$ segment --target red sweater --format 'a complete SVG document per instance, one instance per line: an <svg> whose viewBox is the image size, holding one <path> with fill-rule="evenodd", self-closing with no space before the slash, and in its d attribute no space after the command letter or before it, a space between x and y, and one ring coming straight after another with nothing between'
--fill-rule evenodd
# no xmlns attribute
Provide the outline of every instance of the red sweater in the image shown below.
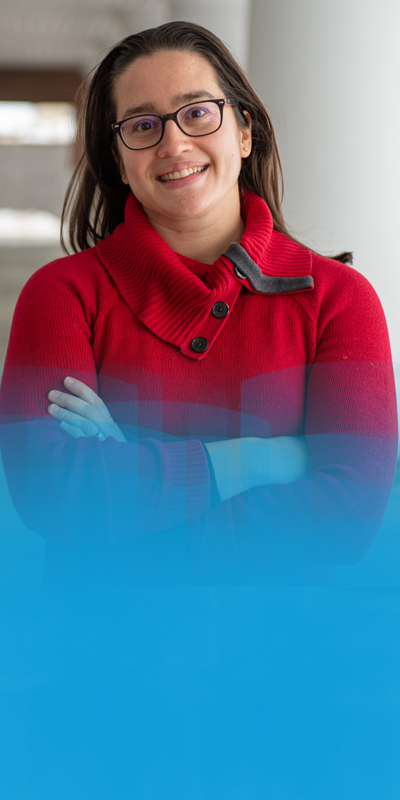
<svg viewBox="0 0 400 800"><path fill-rule="evenodd" d="M15 312L3 378L1 400L2 421L16 423L3 426L3 454L13 499L28 525L49 537L73 538L76 531L68 513L58 513L55 526L52 502L64 509L81 501L89 509L80 536L118 540L171 526L188 519L229 520L233 531L236 518L254 516L267 521L290 512L295 520L312 517L329 521L338 514L345 520L382 520L396 461L397 419L394 382L387 328L380 302L367 280L350 267L311 252L274 230L268 206L259 197L247 192L241 209L246 229L240 246L260 268L265 285L235 270L233 261L223 254L211 267L174 253L152 227L132 194L127 201L125 222L96 247L54 262L36 272L22 291ZM210 509L210 473L202 442L241 436L273 436L306 434L311 468L305 479L286 485L260 487ZM131 441L127 444L89 439L72 440L46 413L48 390L60 388L67 374L82 379L98 392ZM29 479L37 494L35 503L22 476L27 465L37 471L37 480ZM354 541L350 557L361 555L369 541ZM95 485L89 486L87 475L96 473ZM142 513L140 525L131 521Z"/></svg>

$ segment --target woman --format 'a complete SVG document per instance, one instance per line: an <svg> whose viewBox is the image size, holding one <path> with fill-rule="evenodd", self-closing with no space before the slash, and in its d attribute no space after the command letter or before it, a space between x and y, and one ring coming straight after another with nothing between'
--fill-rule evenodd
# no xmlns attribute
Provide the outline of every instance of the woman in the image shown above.
<svg viewBox="0 0 400 800"><path fill-rule="evenodd" d="M197 555L223 543L221 559L244 544L267 561L276 549L291 556L351 561L363 555L382 519L394 471L396 452L396 413L393 374L386 325L379 301L365 278L344 264L349 254L330 260L309 251L288 234L280 208L280 164L271 124L264 106L223 44L211 33L195 25L175 22L129 37L112 49L94 73L84 108L85 151L69 190L70 238L76 254L43 267L28 281L16 308L3 379L2 413L24 421L4 428L3 451L11 493L25 523L53 541L101 544L135 540L144 533L153 533L152 553L172 544L166 529L184 531Z"/></svg>

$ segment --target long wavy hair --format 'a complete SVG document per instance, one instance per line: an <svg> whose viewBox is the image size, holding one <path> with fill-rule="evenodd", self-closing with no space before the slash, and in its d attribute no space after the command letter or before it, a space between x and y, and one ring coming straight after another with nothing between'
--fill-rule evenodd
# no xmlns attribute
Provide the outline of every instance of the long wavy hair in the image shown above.
<svg viewBox="0 0 400 800"><path fill-rule="evenodd" d="M124 208L130 189L122 181L115 157L115 141L111 126L116 120L114 89L116 79L138 58L152 55L162 50L191 52L205 57L214 69L223 97L235 97L239 104L234 109L239 126L246 127L248 123L242 111L247 110L252 120L252 147L250 155L243 160L239 178L239 189L252 191L264 199L271 212L275 229L297 242L286 226L282 213L283 183L282 169L272 123L265 107L240 67L224 44L213 33L198 25L184 22L172 22L127 37L111 49L95 71L88 88L82 86L78 94L78 137L82 154L67 190L62 216L62 231L67 218L71 247L76 252L89 248L111 234L124 217ZM334 257L343 262L351 262L351 253L345 252ZM64 250L69 252L62 234L61 242Z"/></svg>

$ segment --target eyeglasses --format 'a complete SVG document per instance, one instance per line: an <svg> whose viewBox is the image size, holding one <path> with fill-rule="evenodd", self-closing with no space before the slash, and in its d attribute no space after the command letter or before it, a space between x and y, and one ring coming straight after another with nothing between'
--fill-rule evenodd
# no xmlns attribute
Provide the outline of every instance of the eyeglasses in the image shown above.
<svg viewBox="0 0 400 800"><path fill-rule="evenodd" d="M214 133L221 127L223 119L223 109L225 105L238 106L237 100L231 98L201 101L183 106L173 113L161 115L145 114L133 116L119 122L113 123L111 127L114 132L118 133L124 145L131 150L137 150L146 149L154 146L160 142L163 136L166 120L173 120L181 131L185 134L192 137L205 136Z"/></svg>

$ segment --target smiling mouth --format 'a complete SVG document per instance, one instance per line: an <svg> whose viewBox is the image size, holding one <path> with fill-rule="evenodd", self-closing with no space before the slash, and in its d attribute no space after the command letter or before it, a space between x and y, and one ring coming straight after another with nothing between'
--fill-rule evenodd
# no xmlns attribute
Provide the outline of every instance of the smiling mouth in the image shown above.
<svg viewBox="0 0 400 800"><path fill-rule="evenodd" d="M208 165L204 165L199 167L184 169L180 171L171 172L164 175L160 176L159 180L163 182L173 181L176 180L180 180L192 174L197 173L201 173L207 169Z"/></svg>

